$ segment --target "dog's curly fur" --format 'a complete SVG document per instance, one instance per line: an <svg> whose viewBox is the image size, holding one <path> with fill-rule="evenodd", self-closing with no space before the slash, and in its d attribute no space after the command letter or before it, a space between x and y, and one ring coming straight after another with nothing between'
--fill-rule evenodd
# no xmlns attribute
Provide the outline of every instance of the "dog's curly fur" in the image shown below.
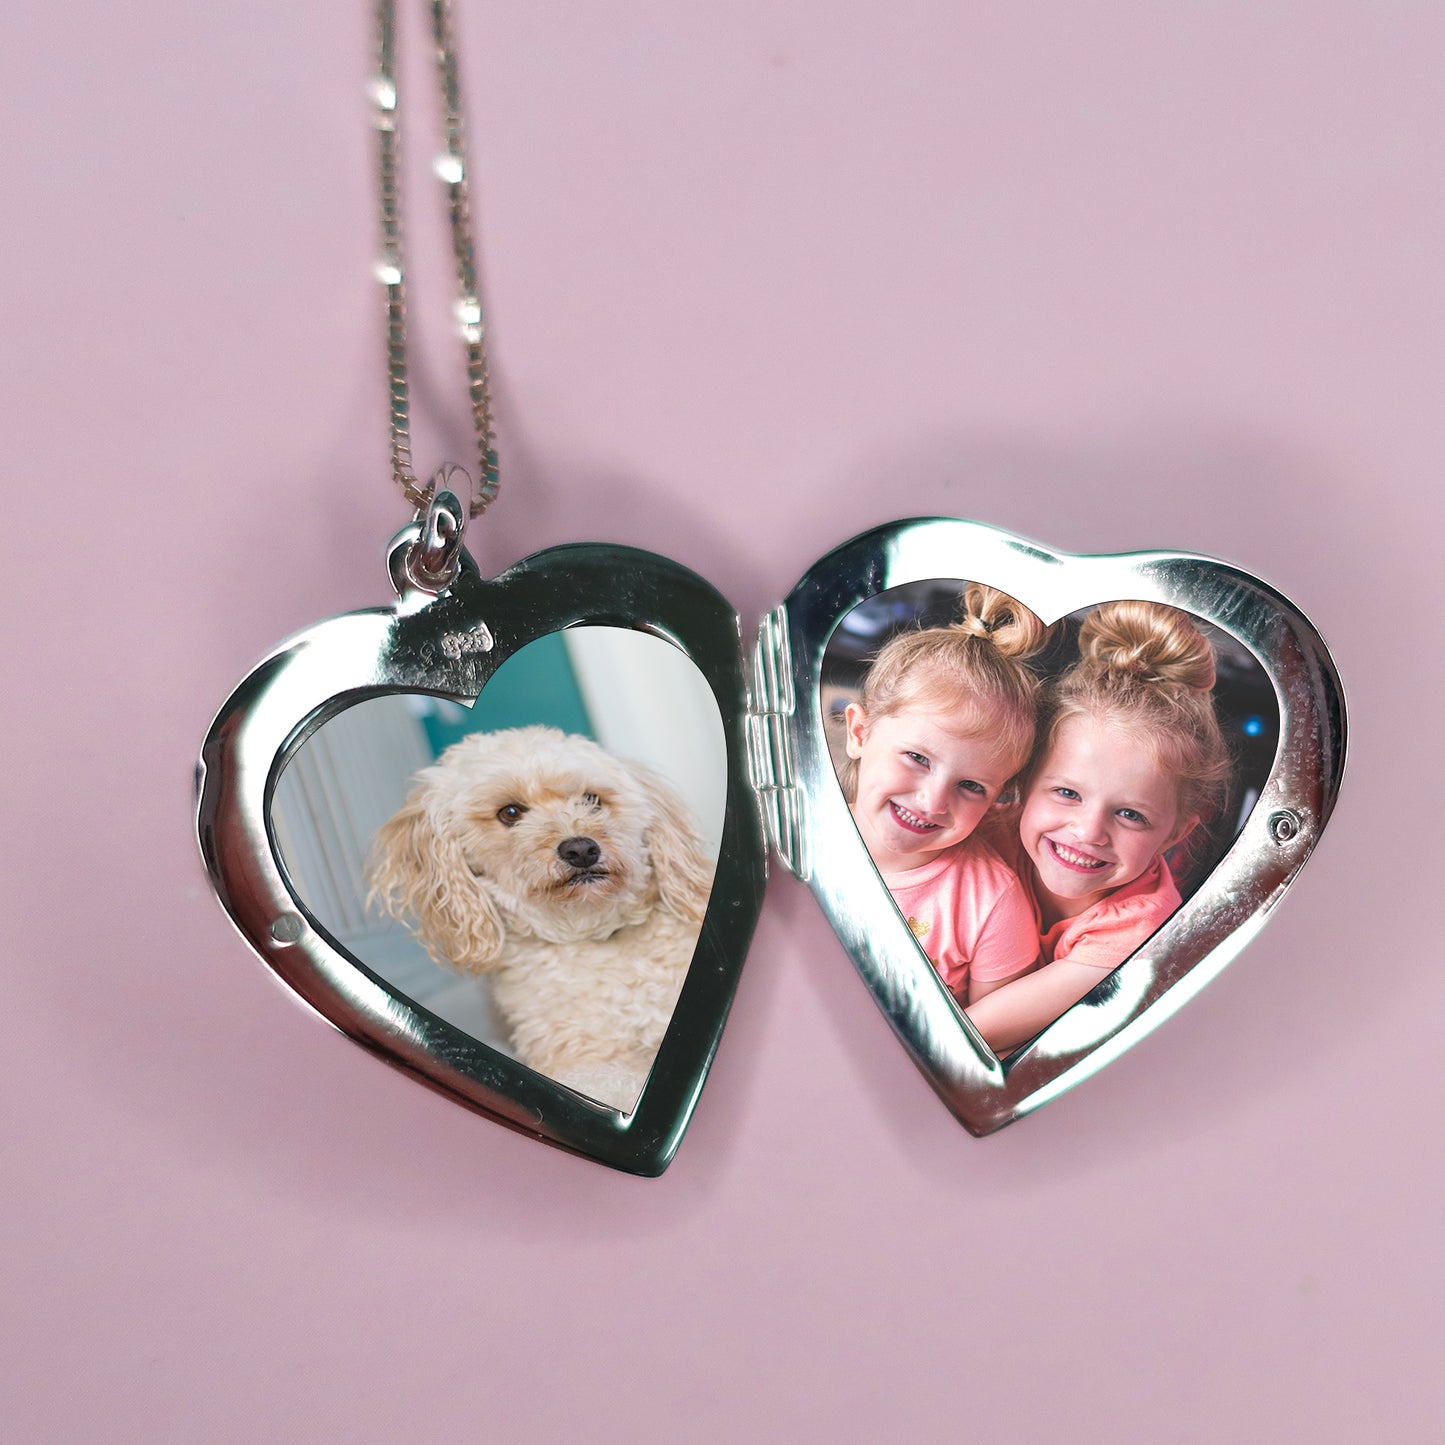
<svg viewBox="0 0 1445 1445"><path fill-rule="evenodd" d="M411 927L434 961L464 973L487 975L520 1059L531 1068L604 1103L629 1111L641 1091L674 1009L700 929L715 868L683 803L656 774L579 736L534 726L468 736L417 775L404 807L378 831L369 870L373 900Z"/></svg>

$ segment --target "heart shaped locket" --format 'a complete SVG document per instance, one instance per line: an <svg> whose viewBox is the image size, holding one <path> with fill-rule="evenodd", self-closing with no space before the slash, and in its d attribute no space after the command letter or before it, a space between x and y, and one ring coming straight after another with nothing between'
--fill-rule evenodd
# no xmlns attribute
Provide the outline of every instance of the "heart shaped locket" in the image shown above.
<svg viewBox="0 0 1445 1445"><path fill-rule="evenodd" d="M1345 703L1333 661L1312 625L1273 588L1226 563L1195 555L1155 552L1100 557L1059 554L975 521L931 519L895 523L859 536L818 562L763 624L755 652L751 755L773 845L790 871L808 883L887 1020L944 1101L972 1134L990 1133L1076 1084L1142 1038L1217 974L1257 932L1317 842L1336 801L1345 754ZM906 873L882 877L869 850L846 800L846 719L890 637L934 635L952 624L972 583L996 589L1031 610L1053 633L1041 714L1063 714L1082 687L1105 693L1107 724L1093 741L1078 718L1057 726L1054 737L1076 745L1067 757L1040 730L1011 801L978 830L1028 894L1043 949L1016 980L974 1005L963 989L946 987L923 925L903 912ZM1168 718L1150 732L1135 725L1113 679L1082 679L1079 644L1095 618L1119 613L1117 605L1192 638L1208 661L1202 702L1223 743L1211 817L1159 819L1197 777L1160 793L1160 744L1171 741ZM1052 948L1073 944L1073 985L1049 994L1044 976ZM894 811L917 795L905 780L884 803ZM977 896L960 901L960 913L981 912ZM1097 799L1110 816L1084 818ZM995 1023L1016 997L1011 1024Z"/></svg>
<svg viewBox="0 0 1445 1445"><path fill-rule="evenodd" d="M449 584L421 586L412 567L423 524L412 524L392 544L395 606L331 618L283 643L238 687L213 723L201 757L199 816L201 849L218 895L243 935L284 984L341 1031L433 1087L514 1127L633 1173L660 1173L675 1152L715 1050L761 904L765 876L759 814L746 782L742 664L733 609L694 573L650 553L602 544L554 548L486 581L462 550ZM465 513L446 492L435 503L460 535Z"/></svg>
<svg viewBox="0 0 1445 1445"><path fill-rule="evenodd" d="M1127 1049L1218 972L1261 925L1318 840L1335 800L1343 761L1344 703L1328 653L1310 624L1270 587L1223 563L1184 554L1060 555L976 522L920 519L867 532L819 561L761 627L745 683L736 615L720 595L687 569L646 552L600 544L555 548L484 580L462 550L448 582L417 569L427 523L412 524L392 544L393 606L335 617L290 639L260 664L222 707L202 750L198 823L202 851L219 897L248 942L289 989L344 1033L436 1089L513 1127L632 1173L658 1174L673 1157L715 1052L763 898L766 838L787 869L808 883L889 1023L945 1102L972 1133L984 1134L1035 1108ZM896 875L872 855L861 787L849 807L846 721L888 639L949 625L971 585L1015 598L1056 631L1054 673L1068 671L1080 619L1120 598L1187 613L1219 662L1214 696L1231 748L1228 813L1215 818L1167 917L1090 987L1022 1040L994 1051L966 991L948 985L925 925L904 913ZM1031 878L1036 898L1051 897L1018 839L1019 783L982 818L997 876ZM1065 852L1074 873L1117 866L1108 845L1095 841ZM927 843L929 827L900 784L885 805ZM461 508L444 493L433 503L461 532Z"/></svg>

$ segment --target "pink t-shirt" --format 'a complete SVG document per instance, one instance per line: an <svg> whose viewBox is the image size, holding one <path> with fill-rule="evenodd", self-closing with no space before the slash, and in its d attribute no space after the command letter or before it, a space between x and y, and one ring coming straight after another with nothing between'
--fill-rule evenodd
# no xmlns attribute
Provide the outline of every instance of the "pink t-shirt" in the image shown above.
<svg viewBox="0 0 1445 1445"><path fill-rule="evenodd" d="M1075 917L1061 920L1041 935L1042 961L1046 962L1066 960L1112 971L1136 950L1179 908L1182 899L1166 861L1161 856L1144 874Z"/></svg>
<svg viewBox="0 0 1445 1445"><path fill-rule="evenodd" d="M1038 927L1032 903L1018 878L993 848L978 838L968 838L917 869L882 874L882 879L928 958L956 998L966 1003L969 978L991 982L1011 978L1029 968L1038 958Z"/></svg>

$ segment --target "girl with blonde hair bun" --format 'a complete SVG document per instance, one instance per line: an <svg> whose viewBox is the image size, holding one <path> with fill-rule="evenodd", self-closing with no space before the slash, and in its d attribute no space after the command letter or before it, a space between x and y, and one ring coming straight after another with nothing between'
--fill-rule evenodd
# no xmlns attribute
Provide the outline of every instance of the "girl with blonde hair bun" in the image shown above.
<svg viewBox="0 0 1445 1445"><path fill-rule="evenodd" d="M1214 708L1215 661L1210 643L1184 612L1161 604L1125 600L1095 607L1082 622L1079 659L1047 692L1037 751L1026 776L1019 819L1018 870L1036 908L1040 941L1040 968L988 997L970 1016L994 1052L1008 1052L1032 1037L1101 982L1171 917L1182 901L1167 856L1219 809L1229 772L1229 757Z"/></svg>
<svg viewBox="0 0 1445 1445"><path fill-rule="evenodd" d="M1032 907L1014 871L974 831L1008 790L1033 750L1039 684L1026 661L1040 649L1049 631L1033 613L998 590L973 584L967 586L958 623L898 634L882 648L866 676L860 699L845 714L847 765L841 777L854 821L880 874L921 947L960 1004L977 999L1028 969L1037 959L1038 934Z"/></svg>

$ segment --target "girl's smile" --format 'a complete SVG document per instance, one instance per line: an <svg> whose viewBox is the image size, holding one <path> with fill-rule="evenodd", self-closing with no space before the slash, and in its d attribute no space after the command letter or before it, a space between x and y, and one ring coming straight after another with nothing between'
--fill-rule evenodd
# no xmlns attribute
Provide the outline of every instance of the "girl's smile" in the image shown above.
<svg viewBox="0 0 1445 1445"><path fill-rule="evenodd" d="M993 738L958 734L956 712L915 708L871 720L856 703L846 710L847 753L858 762L857 785L851 812L875 865L885 874L920 868L971 834L1017 769L1018 759L1004 755Z"/></svg>
<svg viewBox="0 0 1445 1445"><path fill-rule="evenodd" d="M1085 873L1091 873L1108 866L1107 860L1099 858L1067 845L1055 839L1049 839L1048 844L1055 857L1063 866Z"/></svg>
<svg viewBox="0 0 1445 1445"><path fill-rule="evenodd" d="M1049 751L1030 784L1020 820L1021 842L1035 869L1045 926L1079 915L1108 894L1142 877L1159 856L1183 838L1199 820L1179 817L1177 781L1160 767L1147 745L1131 733L1087 716L1072 716L1059 724Z"/></svg>
<svg viewBox="0 0 1445 1445"><path fill-rule="evenodd" d="M918 815L903 807L895 801L889 801L895 822L906 829L922 834L937 830L940 825Z"/></svg>

